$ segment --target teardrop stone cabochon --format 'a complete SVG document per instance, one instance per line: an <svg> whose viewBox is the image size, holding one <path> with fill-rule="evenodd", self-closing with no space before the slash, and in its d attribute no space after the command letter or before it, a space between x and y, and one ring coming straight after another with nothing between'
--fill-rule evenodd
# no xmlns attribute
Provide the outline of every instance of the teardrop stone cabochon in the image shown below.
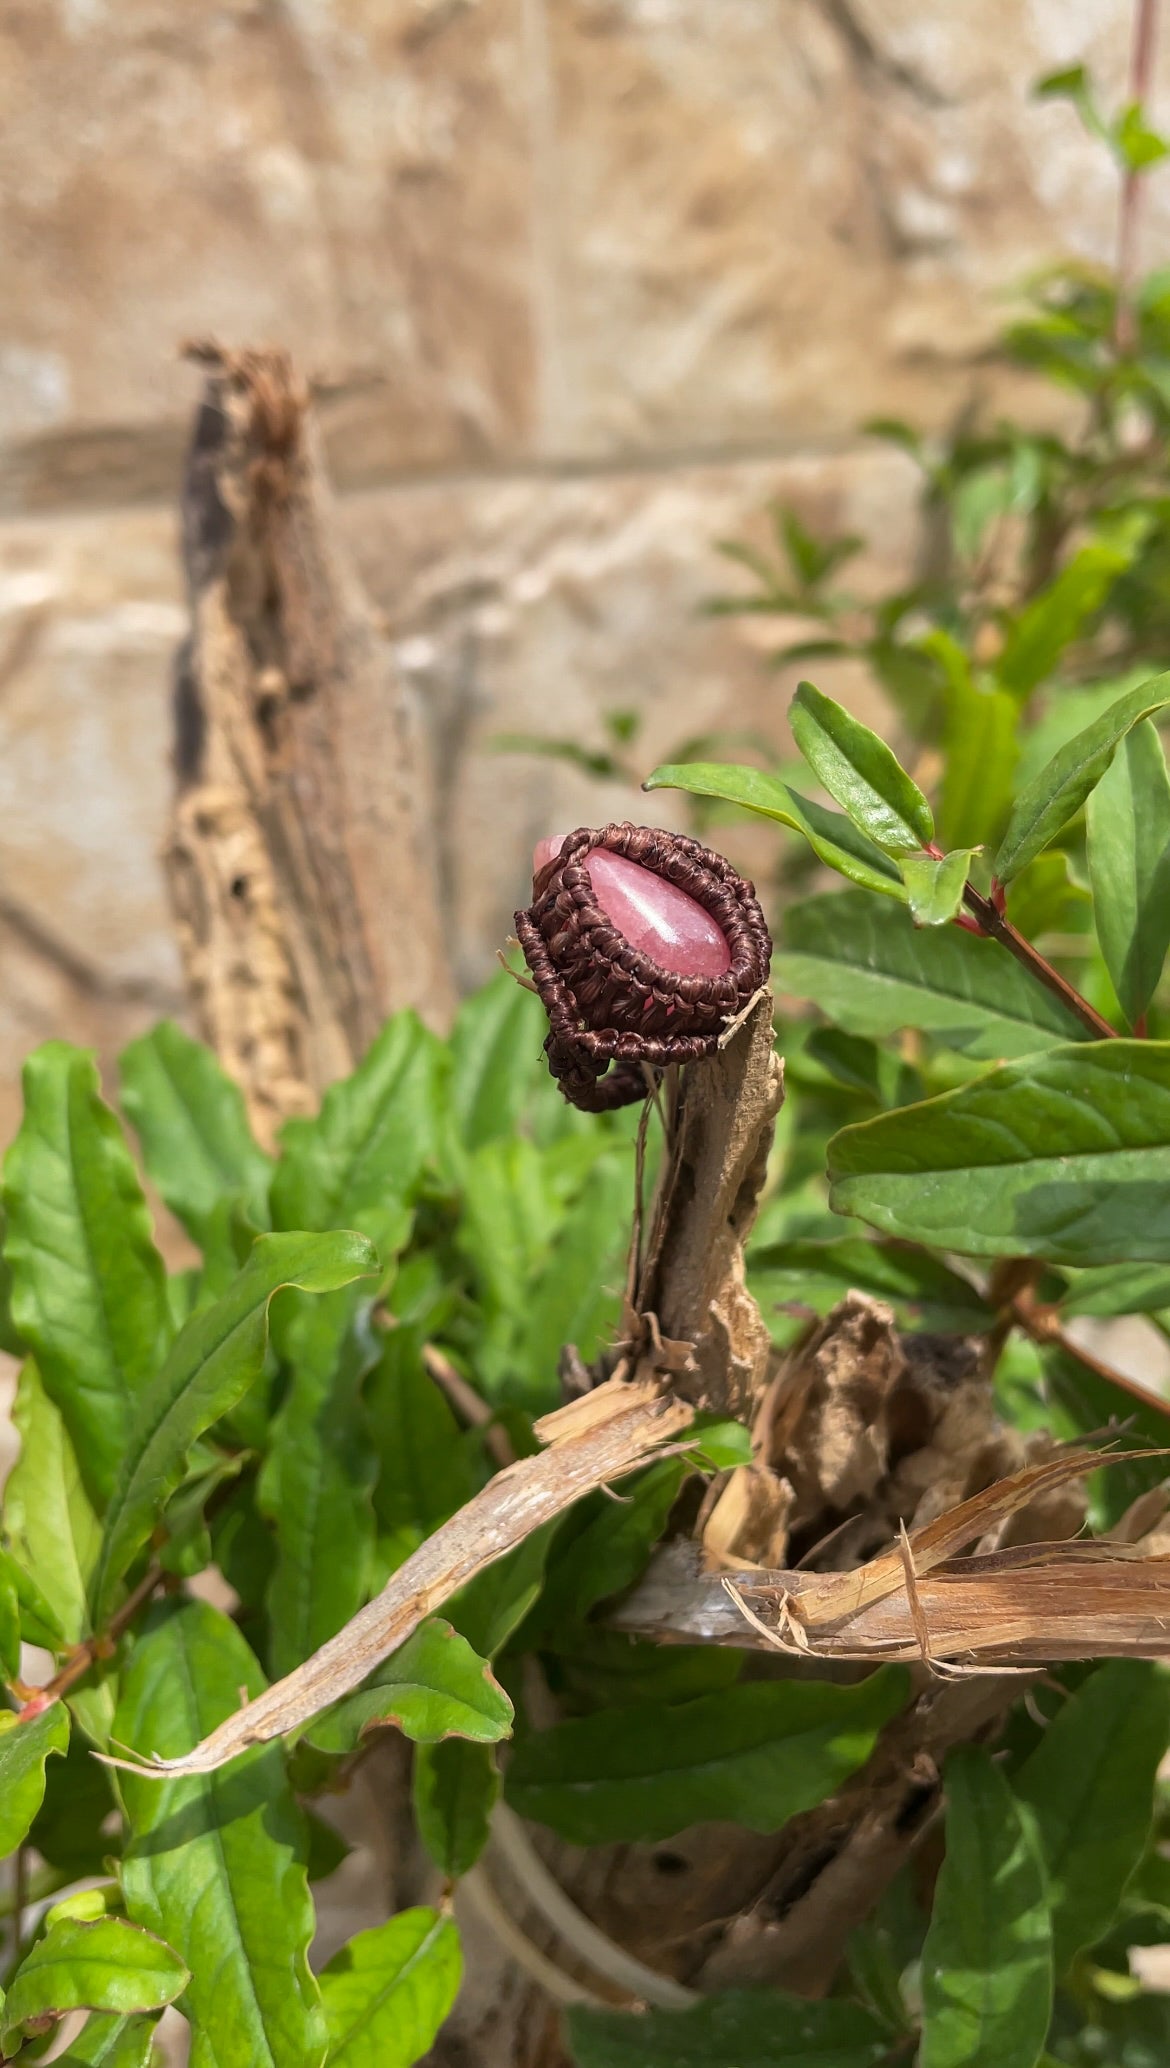
<svg viewBox="0 0 1170 2068"><path fill-rule="evenodd" d="M604 849L592 849L585 858L589 878L598 907L633 947L673 974L717 977L731 967L730 947L716 921L696 900L662 877L623 856ZM567 835L553 835L540 841L533 852L534 875L558 855Z"/></svg>

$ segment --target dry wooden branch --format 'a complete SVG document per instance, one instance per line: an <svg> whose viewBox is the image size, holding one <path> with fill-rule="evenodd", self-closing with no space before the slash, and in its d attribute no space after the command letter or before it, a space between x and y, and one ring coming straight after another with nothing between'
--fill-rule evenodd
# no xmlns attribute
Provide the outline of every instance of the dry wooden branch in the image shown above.
<svg viewBox="0 0 1170 2068"><path fill-rule="evenodd" d="M188 986L201 1029L243 1089L255 1127L266 1141L287 1112L306 1109L333 1078L351 1069L390 1010L411 1005L438 1024L454 1004L434 880L430 784L418 719L339 544L306 391L280 350L227 352L210 344L191 349L207 373L182 487L183 545L192 629L179 657L176 687L176 800L165 859Z"/></svg>
<svg viewBox="0 0 1170 2068"><path fill-rule="evenodd" d="M743 1247L755 1218L777 1113L783 1097L783 1064L774 1052L772 994L760 993L731 1040L716 1057L684 1071L672 1125L668 1157L652 1218L635 1300L638 1318L654 1316L663 1339L685 1346L676 1362L675 1390L695 1404L751 1421L762 1393L773 1351L758 1306L745 1287Z"/></svg>
<svg viewBox="0 0 1170 2068"><path fill-rule="evenodd" d="M663 1394L660 1385L617 1379L539 1425L550 1448L508 1467L407 1559L376 1598L306 1662L222 1724L188 1755L141 1766L138 1762L110 1761L161 1776L212 1772L252 1746L293 1731L356 1687L460 1587L594 1488L629 1472L692 1421L692 1408Z"/></svg>
<svg viewBox="0 0 1170 2068"><path fill-rule="evenodd" d="M828 1573L746 1570L723 1575L703 1571L697 1546L679 1543L662 1550L611 1619L617 1627L656 1638L780 1649L804 1658L923 1661L938 1672L1039 1665L1052 1660L1109 1656L1170 1657L1170 1559L1115 1540L1042 1543L958 1557L967 1546L996 1532L1007 1518L1053 1488L1083 1475L1089 1469L1149 1452L1112 1455L1073 1450L1055 1455L983 1491L906 1538L910 1571L898 1547L852 1571Z"/></svg>

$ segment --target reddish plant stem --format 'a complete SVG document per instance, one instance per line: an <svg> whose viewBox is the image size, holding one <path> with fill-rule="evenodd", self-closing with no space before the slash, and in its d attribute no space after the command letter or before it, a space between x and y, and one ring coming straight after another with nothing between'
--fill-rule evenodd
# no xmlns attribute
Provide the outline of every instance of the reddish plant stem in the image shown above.
<svg viewBox="0 0 1170 2068"><path fill-rule="evenodd" d="M41 1688L31 1691L25 1706L25 1713L40 1713L53 1700L62 1697L83 1677L98 1660L109 1656L121 1635L167 1576L162 1567L153 1564L124 1602L112 1616L106 1630L79 1643L53 1678Z"/></svg>
<svg viewBox="0 0 1170 2068"><path fill-rule="evenodd" d="M1004 913L1000 912L993 898L985 897L968 882L963 895L964 905L977 921L982 932L996 940L1098 1038L1116 1038L1116 1031L1014 926Z"/></svg>
<svg viewBox="0 0 1170 2068"><path fill-rule="evenodd" d="M1129 353L1137 340L1132 290L1137 270L1137 244L1141 203L1145 176L1144 169L1127 168L1124 173L1118 222L1117 275L1117 295L1114 340L1118 353ZM1158 29L1158 0L1136 0L1129 77L1129 101L1144 108L1150 92Z"/></svg>
<svg viewBox="0 0 1170 2068"><path fill-rule="evenodd" d="M1030 1290L1024 1289L1009 1302L1011 1317L1036 1344L1054 1346L1109 1384L1125 1393L1146 1408L1152 1406L1164 1414L1167 1410L1167 1402L1163 1396L1100 1359L1070 1336L1061 1325L1055 1308L1036 1301Z"/></svg>

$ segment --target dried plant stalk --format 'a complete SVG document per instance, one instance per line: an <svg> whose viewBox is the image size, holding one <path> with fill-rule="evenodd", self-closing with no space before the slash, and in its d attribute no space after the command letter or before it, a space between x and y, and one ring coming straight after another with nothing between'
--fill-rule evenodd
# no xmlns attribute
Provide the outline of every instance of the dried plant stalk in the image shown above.
<svg viewBox="0 0 1170 2068"><path fill-rule="evenodd" d="M188 1755L140 1766L138 1762L110 1761L159 1776L210 1773L247 1749L297 1729L357 1686L462 1586L592 1489L632 1470L690 1423L693 1412L685 1403L668 1398L654 1382L629 1383L618 1379L540 1425L550 1447L499 1472L480 1493L417 1549L394 1574L382 1592L307 1661L223 1723Z"/></svg>
<svg viewBox="0 0 1170 2068"><path fill-rule="evenodd" d="M1055 1660L1115 1656L1162 1658L1170 1656L1170 1558L1112 1540L1056 1542L957 1556L1037 1498L1094 1468L1149 1453L1102 1454L1081 1449L1059 1453L998 1483L905 1537L905 1544L852 1571L837 1573L743 1570L727 1575L701 1571L697 1546L675 1545L660 1553L612 1619L619 1628L659 1638L782 1649L803 1656L831 1659L922 1661L943 1671L1038 1665Z"/></svg>

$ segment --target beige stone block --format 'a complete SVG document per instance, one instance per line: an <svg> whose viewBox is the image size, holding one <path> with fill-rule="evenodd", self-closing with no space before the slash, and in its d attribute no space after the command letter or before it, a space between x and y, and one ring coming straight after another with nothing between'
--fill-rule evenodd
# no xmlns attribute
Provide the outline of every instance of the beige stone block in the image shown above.
<svg viewBox="0 0 1170 2068"><path fill-rule="evenodd" d="M561 0L546 9L552 99L542 225L555 277L556 353L548 376L559 446L575 452L674 447L681 452L768 439L785 446L841 438L872 413L904 413L937 424L992 377L980 360L1004 314L1001 290L1062 250L1100 261L1113 251L1118 179L1067 105L1031 103L1028 88L1041 73L1084 58L1098 70L1111 103L1122 94L1132 11L1130 0L984 0L979 7L889 0ZM1170 179L1152 181L1146 240L1151 255L1164 250L1170 223Z"/></svg>
<svg viewBox="0 0 1170 2068"><path fill-rule="evenodd" d="M169 788L169 680L172 654L184 627L171 513L157 510L0 526L0 1075L12 1086L23 1053L50 1035L97 1042L107 1051L139 1026L181 1004L178 969L158 859Z"/></svg>
<svg viewBox="0 0 1170 2068"><path fill-rule="evenodd" d="M338 463L356 476L527 445L532 393L528 135L521 0L223 0L207 6L150 0L79 6L75 0L11 0L0 8L0 436L13 450L5 477L9 509L71 498L173 492L184 419L196 388L175 358L182 339L214 333L229 343L281 342L327 387Z"/></svg>
<svg viewBox="0 0 1170 2068"><path fill-rule="evenodd" d="M862 593L904 576L913 551L916 480L900 456L875 446L827 458L733 464L578 479L531 479L374 492L346 499L341 511L348 541L430 716L436 751L443 874L461 982L480 981L511 928L511 912L528 897L530 848L542 834L616 817L681 827L688 811L679 795L594 779L560 762L491 750L495 735L518 731L565 738L589 749L605 744L602 713L626 708L640 715L643 730L629 756L639 777L705 732L758 732L791 754L785 710L798 670L769 671L766 653L813 628L804 623L706 615L703 603L719 590L744 590L745 578L720 558L714 541L733 535L768 543L764 505L779 495L821 530L856 530L875 541L855 575ZM776 862L779 828L737 826L724 842L737 859L764 879ZM872 715L876 700L860 669L819 663L817 681ZM707 758L736 760L741 749L729 739L710 748Z"/></svg>

